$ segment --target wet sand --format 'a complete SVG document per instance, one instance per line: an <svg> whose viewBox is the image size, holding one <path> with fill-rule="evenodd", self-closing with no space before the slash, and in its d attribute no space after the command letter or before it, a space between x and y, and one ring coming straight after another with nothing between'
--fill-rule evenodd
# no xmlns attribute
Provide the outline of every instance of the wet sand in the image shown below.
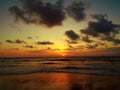
<svg viewBox="0 0 120 90"><path fill-rule="evenodd" d="M96 75L82 74L78 74L62 73L38 73L34 74L18 75L12 75L0 76L0 90L120 90L120 76L104 76Z"/></svg>

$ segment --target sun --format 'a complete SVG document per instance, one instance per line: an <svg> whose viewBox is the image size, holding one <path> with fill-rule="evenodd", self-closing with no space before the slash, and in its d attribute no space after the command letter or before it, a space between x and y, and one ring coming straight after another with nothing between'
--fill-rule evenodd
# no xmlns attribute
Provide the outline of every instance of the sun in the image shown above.
<svg viewBox="0 0 120 90"><path fill-rule="evenodd" d="M62 53L62 57L65 57L69 55L66 53Z"/></svg>
<svg viewBox="0 0 120 90"><path fill-rule="evenodd" d="M63 58L65 55L66 54L62 54Z"/></svg>
<svg viewBox="0 0 120 90"><path fill-rule="evenodd" d="M59 56L65 57L67 54L64 49L59 49L54 52Z"/></svg>

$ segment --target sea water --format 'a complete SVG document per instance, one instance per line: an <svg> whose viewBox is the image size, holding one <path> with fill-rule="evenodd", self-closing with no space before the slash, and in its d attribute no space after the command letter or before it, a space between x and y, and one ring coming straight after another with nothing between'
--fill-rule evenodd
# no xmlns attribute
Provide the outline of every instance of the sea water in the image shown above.
<svg viewBox="0 0 120 90"><path fill-rule="evenodd" d="M120 57L116 57L109 56L105 57L38 57L32 58L34 57L24 58L0 58L0 75L10 75L29 74L34 73L51 72L57 72L74 73L92 74L103 75L120 75Z"/></svg>

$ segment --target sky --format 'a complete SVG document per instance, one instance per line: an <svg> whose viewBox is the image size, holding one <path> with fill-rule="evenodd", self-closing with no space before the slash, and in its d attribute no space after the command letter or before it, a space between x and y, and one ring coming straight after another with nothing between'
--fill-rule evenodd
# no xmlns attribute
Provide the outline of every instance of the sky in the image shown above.
<svg viewBox="0 0 120 90"><path fill-rule="evenodd" d="M0 57L35 57L58 56L110 56L119 56L120 54L120 6L120 0L1 0L0 3Z"/></svg>

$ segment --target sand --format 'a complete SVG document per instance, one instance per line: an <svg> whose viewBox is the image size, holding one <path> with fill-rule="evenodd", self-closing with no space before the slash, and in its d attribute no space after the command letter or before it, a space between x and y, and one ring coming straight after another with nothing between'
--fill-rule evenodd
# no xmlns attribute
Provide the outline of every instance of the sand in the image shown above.
<svg viewBox="0 0 120 90"><path fill-rule="evenodd" d="M62 73L37 73L33 74L19 75L7 75L5 76L1 75L0 78L0 90L120 90L120 76L104 76L96 75L82 74L78 74Z"/></svg>

